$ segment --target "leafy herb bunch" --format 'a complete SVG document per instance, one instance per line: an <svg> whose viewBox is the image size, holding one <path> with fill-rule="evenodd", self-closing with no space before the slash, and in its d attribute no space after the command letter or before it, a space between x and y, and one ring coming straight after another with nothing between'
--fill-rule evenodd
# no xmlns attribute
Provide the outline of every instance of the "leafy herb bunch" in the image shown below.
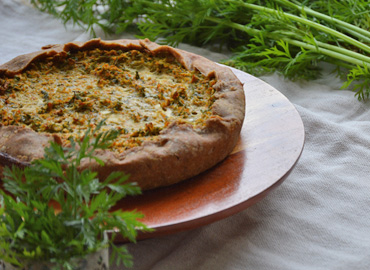
<svg viewBox="0 0 370 270"><path fill-rule="evenodd" d="M128 177L119 172L114 172L102 182L97 177L97 173L87 169L80 171L79 166L84 159L93 159L101 165L105 164L94 155L96 149L106 149L118 133L114 131L97 133L102 123L94 131L88 130L82 140L77 142L71 140L70 146L65 147L53 142L45 150L44 159L34 160L29 167L22 168L14 167L4 169L3 188L0 192L0 259L18 266L38 261L54 263L58 269L74 269L72 258L80 258L106 247L110 247L114 250L111 259L128 266L132 266L132 258L125 246L115 246L113 242L118 232L134 243L138 230L149 230L146 226L137 220L143 215L134 211L109 211L117 202L127 195L135 195L140 193L140 188L134 184L125 182ZM106 231L112 231L112 237L107 237Z"/></svg>
<svg viewBox="0 0 370 270"><path fill-rule="evenodd" d="M362 0L198 0L102 0L98 1L72 0L30 0L35 6L60 18L64 23L72 21L94 33L94 26L100 26L104 31L120 33L134 26L141 37L147 37L153 40L160 38L163 42L174 45L182 42L198 45L213 44L226 45L233 53L233 57L224 63L257 75L267 72L278 71L290 79L312 79L320 76L320 63L325 62L334 65L339 75L347 80L342 88L352 87L358 99L368 99L370 95L370 22L370 1Z"/></svg>

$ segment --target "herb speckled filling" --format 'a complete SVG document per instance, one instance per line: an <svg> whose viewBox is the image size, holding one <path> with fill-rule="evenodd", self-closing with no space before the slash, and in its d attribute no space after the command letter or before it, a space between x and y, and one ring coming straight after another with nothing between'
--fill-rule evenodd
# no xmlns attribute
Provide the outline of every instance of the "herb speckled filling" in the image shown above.
<svg viewBox="0 0 370 270"><path fill-rule="evenodd" d="M127 51L94 49L85 51L71 52L64 56L56 56L34 62L22 73L10 78L4 77L0 79L0 96L1 122L3 126L12 125L27 126L37 132L44 132L57 134L65 142L71 137L77 139L82 136L88 127L93 128L105 118L105 124L101 130L117 129L120 134L111 147L115 151L120 152L132 147L140 145L146 140L153 140L165 128L172 122L189 123L195 128L201 128L212 113L210 109L216 98L213 86L216 82L214 78L209 78L196 71L188 71L171 56L154 56L145 52L134 50Z"/></svg>

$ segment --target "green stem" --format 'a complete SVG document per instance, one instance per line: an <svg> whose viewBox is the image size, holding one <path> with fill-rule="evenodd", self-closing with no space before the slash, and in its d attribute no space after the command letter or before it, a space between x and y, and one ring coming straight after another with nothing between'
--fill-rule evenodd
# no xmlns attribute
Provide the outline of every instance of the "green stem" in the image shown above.
<svg viewBox="0 0 370 270"><path fill-rule="evenodd" d="M285 12L279 11L269 8L252 4L242 2L235 0L226 0L226 1L238 4L244 6L244 7L277 15L282 14L288 18L293 20L315 28L320 30L331 35L341 39L346 42L369 53L370 53L370 47L363 43L333 29L320 24L298 16Z"/></svg>
<svg viewBox="0 0 370 270"><path fill-rule="evenodd" d="M73 164L71 167L72 173L72 185L73 199L72 214L75 219L77 219L77 190L76 192L77 184L77 175L78 173L76 168Z"/></svg>
<svg viewBox="0 0 370 270"><path fill-rule="evenodd" d="M340 28L353 36L357 37L358 39L363 41L364 42L370 43L370 38L367 37L357 32L354 32L347 28L343 26L339 26L339 28Z"/></svg>
<svg viewBox="0 0 370 270"><path fill-rule="evenodd" d="M366 30L349 23L346 22L332 17L321 13L311 9L311 8L304 6L295 4L287 0L275 0L273 1L278 2L284 4L289 7L294 8L301 12L301 14L305 13L326 21L334 24L349 33L365 41L370 42L370 32Z"/></svg>
<svg viewBox="0 0 370 270"><path fill-rule="evenodd" d="M342 47L335 46L330 44L317 41L316 42L316 43L319 47L328 49L346 55L367 63L370 64L370 57L367 56L344 48Z"/></svg>
<svg viewBox="0 0 370 270"><path fill-rule="evenodd" d="M304 48L312 51L326 55L336 59L340 60L356 65L364 66L365 65L370 66L370 58L343 48L342 48L328 44L321 43L317 43L317 46L304 42L285 37L271 33L265 33L266 36L275 40L282 40L290 44L295 46ZM243 31L252 36L260 34L263 31L256 29L252 28L239 24L225 21L221 19L211 17L207 17L206 20L226 25L230 27L238 30ZM361 59L357 58L360 57Z"/></svg>
<svg viewBox="0 0 370 270"><path fill-rule="evenodd" d="M370 62L365 63L365 62L354 58L350 56L340 54L334 51L323 48L317 47L311 44L305 43L300 41L289 39L284 39L283 37L282 41L283 40L289 43L289 44L304 48L319 53L329 56L333 58L339 59L353 64L356 65L364 66L365 65L370 66Z"/></svg>

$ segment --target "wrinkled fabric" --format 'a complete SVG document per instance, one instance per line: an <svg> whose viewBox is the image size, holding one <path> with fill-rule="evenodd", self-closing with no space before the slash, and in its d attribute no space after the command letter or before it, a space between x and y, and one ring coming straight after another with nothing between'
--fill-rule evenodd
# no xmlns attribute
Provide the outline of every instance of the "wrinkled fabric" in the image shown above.
<svg viewBox="0 0 370 270"><path fill-rule="evenodd" d="M272 191L265 199L235 215L209 225L189 231L143 241L127 245L134 258L134 270L188 270L199 269L220 270L265 269L362 269L370 269L370 179L369 174L370 142L370 102L359 102L351 91L339 90L343 81L326 71L320 80L308 82L291 82L275 74L260 78L273 86L287 97L296 107L302 118L305 127L306 139L304 150L300 159L294 170L282 185ZM80 29L70 25L64 26L61 22L47 14L42 13L20 0L0 0L0 65L18 55L38 50L44 45L87 40L91 37ZM226 56L208 50L182 45L181 48L197 53L216 61L222 60ZM122 269L122 266L113 266L112 269ZM97 32L103 39L108 38ZM127 37L123 35L114 38Z"/></svg>

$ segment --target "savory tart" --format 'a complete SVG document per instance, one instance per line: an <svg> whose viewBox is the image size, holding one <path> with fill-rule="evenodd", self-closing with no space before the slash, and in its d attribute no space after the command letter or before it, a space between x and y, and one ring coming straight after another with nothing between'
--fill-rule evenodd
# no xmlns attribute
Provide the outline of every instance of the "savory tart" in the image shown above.
<svg viewBox="0 0 370 270"><path fill-rule="evenodd" d="M130 175L130 181L137 182L140 187L145 190L173 184L201 173L224 159L233 149L237 142L243 121L245 108L245 99L242 85L229 68L221 66L200 56L167 46L161 46L148 40L125 40L105 41L94 39L84 43L77 42L60 45L50 45L37 52L20 56L0 66L0 165L5 166L13 164L26 167L32 160L42 158L44 148L51 140L67 145L71 137L78 140L88 128L92 128L105 119L102 131L114 129L119 131L119 135L109 149L96 153L106 164L102 167L87 160L81 167L89 167L98 172L100 177L104 178L112 171L122 171Z"/></svg>

